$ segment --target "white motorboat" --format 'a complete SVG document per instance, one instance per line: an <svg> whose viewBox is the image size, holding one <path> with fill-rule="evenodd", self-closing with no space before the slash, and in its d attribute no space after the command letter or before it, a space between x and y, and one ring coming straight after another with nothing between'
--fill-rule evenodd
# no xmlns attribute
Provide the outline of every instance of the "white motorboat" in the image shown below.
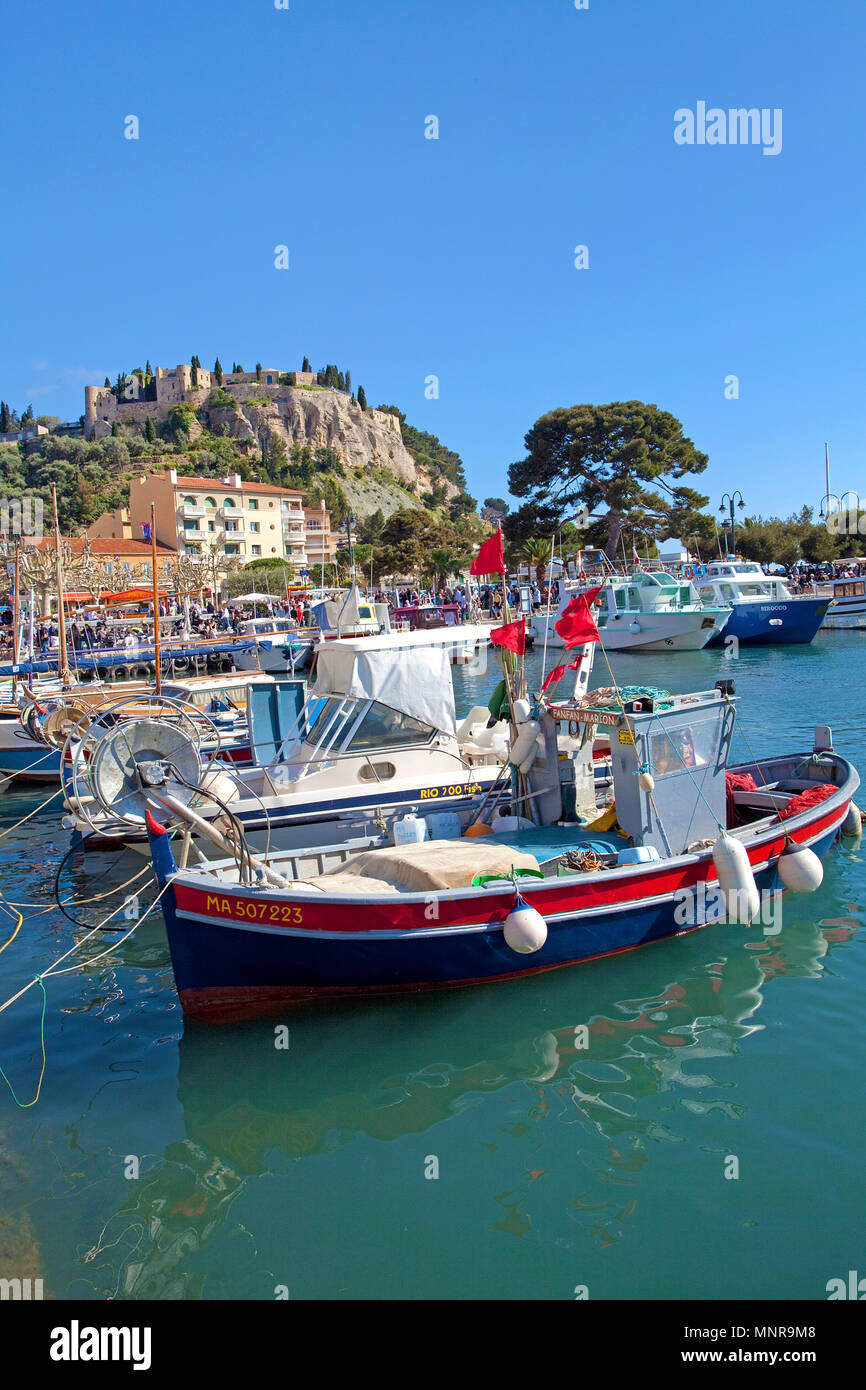
<svg viewBox="0 0 866 1390"><path fill-rule="evenodd" d="M730 614L727 607L703 604L690 579L679 579L665 572L637 572L628 576L609 576L602 581L604 586L599 596L599 612L596 620L603 648L608 651L671 651L700 649L721 632ZM560 579L556 581L558 595L557 610L553 615L537 616L538 642L543 644L546 636L548 647L558 648L564 645L554 626L572 598L595 585L590 581L574 583Z"/></svg>

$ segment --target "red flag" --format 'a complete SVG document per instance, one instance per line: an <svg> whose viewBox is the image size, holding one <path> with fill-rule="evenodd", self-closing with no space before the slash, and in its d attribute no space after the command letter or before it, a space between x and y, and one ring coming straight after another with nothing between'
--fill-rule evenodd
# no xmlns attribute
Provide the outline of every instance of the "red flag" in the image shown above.
<svg viewBox="0 0 866 1390"><path fill-rule="evenodd" d="M557 666L550 671L542 684L541 693L543 693L552 685L558 682L562 677L567 669L577 670L583 659L582 653L569 663Z"/></svg>
<svg viewBox="0 0 866 1390"><path fill-rule="evenodd" d="M566 607L555 625L555 630L563 640L566 648L570 648L588 641L600 641L598 630L590 610L604 586L600 585L595 588L574 596Z"/></svg>
<svg viewBox="0 0 866 1390"><path fill-rule="evenodd" d="M476 557L472 562L470 569L470 575L495 574L505 574L502 532L500 527L496 533L483 542Z"/></svg>
<svg viewBox="0 0 866 1390"><path fill-rule="evenodd" d="M490 634L490 640L493 644L502 646L521 656L525 653L525 623L523 617L517 621L492 630Z"/></svg>

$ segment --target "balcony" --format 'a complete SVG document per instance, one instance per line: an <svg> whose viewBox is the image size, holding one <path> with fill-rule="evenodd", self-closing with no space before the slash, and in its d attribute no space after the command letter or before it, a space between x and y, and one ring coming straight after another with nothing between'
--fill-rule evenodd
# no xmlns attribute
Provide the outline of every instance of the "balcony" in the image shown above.
<svg viewBox="0 0 866 1390"><path fill-rule="evenodd" d="M190 527L184 526L179 535L185 540L199 541L204 538L206 533L203 527L198 526L194 527Z"/></svg>
<svg viewBox="0 0 866 1390"><path fill-rule="evenodd" d="M239 539L243 539L246 535L246 529L243 524L237 523L236 527L230 531L227 527L223 528L222 536L225 541L233 542Z"/></svg>
<svg viewBox="0 0 866 1390"><path fill-rule="evenodd" d="M204 518L207 513L207 509L203 506L195 506L188 504L183 504L179 509L181 516L188 519L199 518Z"/></svg>

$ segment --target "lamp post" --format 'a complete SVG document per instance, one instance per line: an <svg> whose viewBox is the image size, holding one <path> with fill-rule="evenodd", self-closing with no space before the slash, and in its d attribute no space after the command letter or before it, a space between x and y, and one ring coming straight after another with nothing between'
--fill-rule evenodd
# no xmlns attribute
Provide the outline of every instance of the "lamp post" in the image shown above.
<svg viewBox="0 0 866 1390"><path fill-rule="evenodd" d="M731 546L735 550L734 542L735 532L735 505L742 509L746 507L740 490L735 490L733 494L724 493L719 510L723 514L728 503L730 510L730 546L728 537L726 537L726 553L729 558L732 551Z"/></svg>

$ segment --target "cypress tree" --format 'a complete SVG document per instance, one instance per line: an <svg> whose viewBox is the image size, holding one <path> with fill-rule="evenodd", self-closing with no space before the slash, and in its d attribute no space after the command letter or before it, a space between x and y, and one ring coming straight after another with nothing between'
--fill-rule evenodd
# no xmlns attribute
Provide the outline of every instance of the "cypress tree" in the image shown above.
<svg viewBox="0 0 866 1390"><path fill-rule="evenodd" d="M348 369L345 374L345 389L347 393L352 394L352 387L351 374Z"/></svg>
<svg viewBox="0 0 866 1390"><path fill-rule="evenodd" d="M305 355L303 359L302 372L311 372L311 367L309 358Z"/></svg>
<svg viewBox="0 0 866 1390"><path fill-rule="evenodd" d="M367 411L367 401L363 386L359 386L357 396L358 403L363 411Z"/></svg>
<svg viewBox="0 0 866 1390"><path fill-rule="evenodd" d="M222 386L223 378L223 373L219 358L216 357L213 370L218 386Z"/></svg>
<svg viewBox="0 0 866 1390"><path fill-rule="evenodd" d="M145 437L148 442L155 442L157 438L157 434L155 424L153 418L148 416L145 422Z"/></svg>
<svg viewBox="0 0 866 1390"><path fill-rule="evenodd" d="M10 427L10 413L9 408L6 402L2 401L0 404L0 433L5 433L9 431Z"/></svg>
<svg viewBox="0 0 866 1390"><path fill-rule="evenodd" d="M257 361L255 369L256 373L256 378L257 382L261 382L262 370L262 366L260 362Z"/></svg>

